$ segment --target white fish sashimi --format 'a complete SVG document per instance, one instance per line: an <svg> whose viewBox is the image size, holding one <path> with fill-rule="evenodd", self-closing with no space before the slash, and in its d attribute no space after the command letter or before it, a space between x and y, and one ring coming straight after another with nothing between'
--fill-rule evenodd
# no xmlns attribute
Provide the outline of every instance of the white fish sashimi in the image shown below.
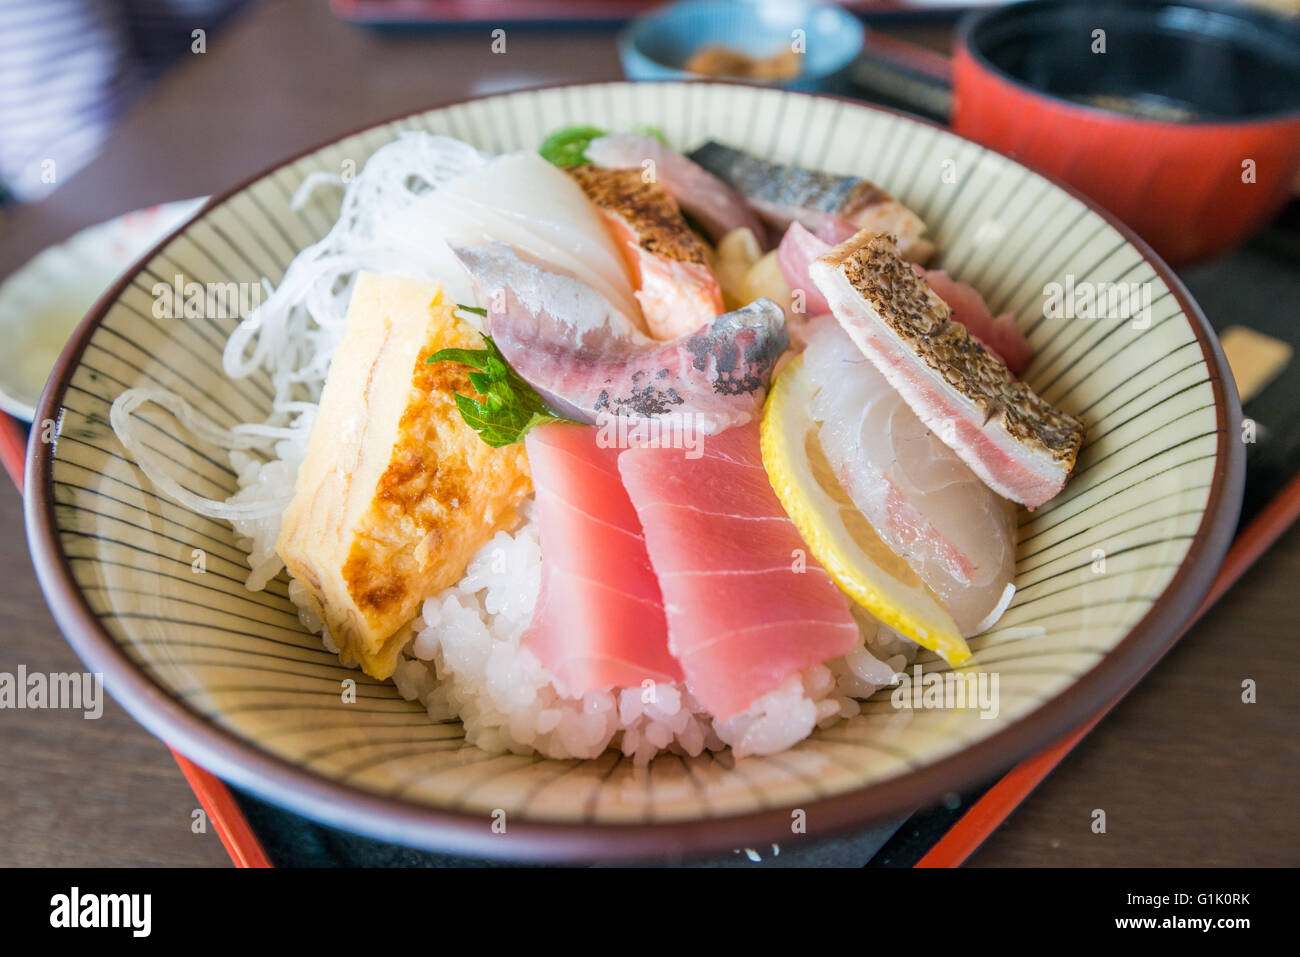
<svg viewBox="0 0 1300 957"><path fill-rule="evenodd" d="M1013 578L1015 558L1014 506L987 487L953 451L927 428L836 322L818 323L805 352L805 370L818 388L811 414L821 423L819 435L825 453L850 498L892 550L902 557L942 601L965 636L991 626L985 619L997 608Z"/></svg>
<svg viewBox="0 0 1300 957"><path fill-rule="evenodd" d="M454 179L409 208L402 217L413 232L423 229L440 239L443 247L475 246L497 241L506 243L526 257L554 267L586 282L643 329L643 321L625 258L610 235L602 217L579 186L568 175L532 152L502 155Z"/></svg>

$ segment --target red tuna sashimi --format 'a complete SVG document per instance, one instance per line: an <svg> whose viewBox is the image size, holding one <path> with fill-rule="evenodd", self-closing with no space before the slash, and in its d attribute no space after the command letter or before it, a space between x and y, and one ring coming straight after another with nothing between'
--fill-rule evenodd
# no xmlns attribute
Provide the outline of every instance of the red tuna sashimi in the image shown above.
<svg viewBox="0 0 1300 957"><path fill-rule="evenodd" d="M557 685L573 696L608 687L636 687L646 680L675 683L683 680L682 670L669 652L666 622L658 580L648 558L641 524L622 483L618 468L618 449L600 447L595 427L560 424L533 428L525 439L536 494L540 539L543 556L541 590L535 614L522 640L554 677Z"/></svg>
<svg viewBox="0 0 1300 957"><path fill-rule="evenodd" d="M701 456L694 458L671 448L633 448L623 452L618 461L623 482L645 530L646 546L662 589L668 621L670 649L680 663L690 691L714 716L725 720L745 710L761 695L776 688L791 674L851 651L860 635L845 598L824 569L806 554L808 549L771 488L762 462L757 424L730 429L703 442Z"/></svg>

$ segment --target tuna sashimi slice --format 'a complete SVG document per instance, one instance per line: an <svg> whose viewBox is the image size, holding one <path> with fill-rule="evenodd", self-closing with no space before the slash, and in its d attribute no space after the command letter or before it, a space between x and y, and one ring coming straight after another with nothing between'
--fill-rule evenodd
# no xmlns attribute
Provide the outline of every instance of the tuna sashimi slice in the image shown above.
<svg viewBox="0 0 1300 957"><path fill-rule="evenodd" d="M668 448L631 448L619 456L619 471L644 529L647 549L663 593L669 629L669 648L681 665L690 691L715 717L725 720L743 711L792 674L851 651L860 636L846 599L826 572L812 557L771 487L762 463L758 425L747 425L708 438L696 459Z"/></svg>
<svg viewBox="0 0 1300 957"><path fill-rule="evenodd" d="M558 424L531 429L525 440L535 491L543 561L541 590L536 611L522 641L551 673L558 687L575 697L603 687L638 687L645 681L677 683L683 679L682 670L668 650L667 626L658 581L648 558L641 524L622 483L618 468L618 449L600 447L597 428Z"/></svg>
<svg viewBox="0 0 1300 957"><path fill-rule="evenodd" d="M1073 467L1086 430L1083 422L1049 405L987 352L962 324L951 321L951 310L941 297L898 256L892 235L867 236L864 232L830 250L810 266L810 274L842 327L923 422L997 493L1034 509L1061 491Z"/></svg>

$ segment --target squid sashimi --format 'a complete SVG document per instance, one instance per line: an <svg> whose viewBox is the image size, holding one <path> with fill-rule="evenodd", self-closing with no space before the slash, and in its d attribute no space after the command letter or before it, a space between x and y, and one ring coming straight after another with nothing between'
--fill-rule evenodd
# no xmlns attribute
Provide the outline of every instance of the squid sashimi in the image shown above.
<svg viewBox="0 0 1300 957"><path fill-rule="evenodd" d="M688 227L671 195L658 184L646 182L638 169L607 169L586 165L570 168L569 173L603 214L633 272L639 301L650 335L662 341L691 333L724 311L722 291L708 263L706 244Z"/></svg>
<svg viewBox="0 0 1300 957"><path fill-rule="evenodd" d="M1015 374L1021 374L1032 357L1032 350L1015 321L1014 314L1007 313L994 318L980 293L968 284L952 279L945 270L930 270L912 263L913 270L927 282L952 311L952 319L960 323ZM787 230L778 246L777 258L782 274L793 289L803 290L806 314L819 315L830 311L828 302L811 278L808 267L834 246L859 232L850 228L849 237L842 236L842 230L822 230L816 235L795 221Z"/></svg>
<svg viewBox="0 0 1300 957"><path fill-rule="evenodd" d="M818 389L810 412L820 424L819 436L824 452L846 492L882 538L938 596L966 637L988 628L1010 600L1015 561L1014 506L994 493L918 418L837 323L819 322L803 355L807 374Z"/></svg>
<svg viewBox="0 0 1300 957"><path fill-rule="evenodd" d="M650 339L585 282L523 261L504 243L484 247L457 250L457 254L476 282L488 309L488 325L495 343L515 371L561 416L589 424L606 415L646 418L674 415L689 416L692 428L707 435L758 417L775 363L789 343L781 307L763 298L739 310L721 315L693 334L665 342Z"/></svg>
<svg viewBox="0 0 1300 957"><path fill-rule="evenodd" d="M645 681L676 683L682 681L682 671L668 649L667 628L658 581L650 564L639 519L623 486L617 464L619 449L600 447L597 430L588 426L557 424L533 428L525 439L535 490L541 549L543 553L541 591L531 624L521 639L569 694L579 696L600 688L639 687Z"/></svg>
<svg viewBox="0 0 1300 957"><path fill-rule="evenodd" d="M593 140L586 148L586 156L596 165L609 168L647 170L647 163L652 164L654 179L671 193L679 204L715 243L728 233L739 228L749 228L760 244L764 244L766 231L743 197L723 181L683 155L674 151L652 136L635 134L610 134Z"/></svg>
<svg viewBox="0 0 1300 957"><path fill-rule="evenodd" d="M571 177L532 152L502 155L445 183L415 204L407 215L420 217L419 228L432 231L453 247L502 241L533 260L582 278L639 328L645 328L627 263L600 214Z"/></svg>
<svg viewBox="0 0 1300 957"><path fill-rule="evenodd" d="M846 599L826 571L807 554L807 548L773 491L762 462L758 427L750 424L709 438L696 459L669 448L631 448L621 454L618 468L645 532L646 545L663 593L669 628L669 648L680 664L692 693L716 718L729 719L796 672L851 651L860 635Z"/></svg>

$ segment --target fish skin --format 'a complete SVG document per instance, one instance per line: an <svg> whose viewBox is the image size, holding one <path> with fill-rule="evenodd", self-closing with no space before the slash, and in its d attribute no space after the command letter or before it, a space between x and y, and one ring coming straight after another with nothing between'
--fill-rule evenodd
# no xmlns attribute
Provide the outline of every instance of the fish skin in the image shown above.
<svg viewBox="0 0 1300 957"><path fill-rule="evenodd" d="M600 209L636 278L637 298L651 336L665 341L694 331L724 311L721 289L709 266L706 247L682 217L676 202L664 187L646 182L639 171L631 169L607 169L588 164L568 169L569 175L580 185L589 199Z"/></svg>
<svg viewBox="0 0 1300 957"><path fill-rule="evenodd" d="M683 155L666 146L653 136L637 134L611 134L592 140L584 153L595 165L611 168L644 170L646 161L653 162L655 178L715 243L734 229L749 228L761 246L766 249L766 230L744 199L726 183Z"/></svg>
<svg viewBox="0 0 1300 957"><path fill-rule="evenodd" d="M515 371L539 392L557 414L592 425L602 416L656 417L674 413L689 416L695 430L708 435L757 418L776 362L790 342L782 309L770 300L760 299L741 309L717 317L695 333L665 342L648 338L594 290L581 281L521 260L503 243L456 250L456 255L474 278L488 307L488 327L495 343Z"/></svg>
<svg viewBox="0 0 1300 957"><path fill-rule="evenodd" d="M1033 351L1016 322L1014 313L1004 313L994 318L980 293L968 284L955 279L944 270L926 270L914 264L913 269L917 271L953 311L953 319L960 322L997 358L1018 376L1022 375L1033 356Z"/></svg>
<svg viewBox="0 0 1300 957"><path fill-rule="evenodd" d="M903 257L924 264L934 252L934 244L925 237L927 226L912 210L872 182L855 176L835 174L771 162L711 140L690 153L688 157L738 191L774 230L782 233L796 220L812 233L841 237L864 228L891 232L898 236Z"/></svg>
<svg viewBox="0 0 1300 957"><path fill-rule="evenodd" d="M683 671L668 649L667 626L658 580L649 560L640 521L623 486L617 463L620 449L601 447L596 428L554 423L531 429L524 442L535 483L540 540L543 555L541 588L535 613L521 640L551 673L559 687L573 697L609 687L638 687L645 681L680 683Z"/></svg>
<svg viewBox="0 0 1300 957"><path fill-rule="evenodd" d="M619 456L619 472L645 531L646 547L662 589L668 623L669 649L681 665L690 692L716 717L725 720L745 710L761 695L781 685L793 673L847 653L856 645L860 634L846 598L826 571L808 555L800 572L796 559L808 550L771 487L761 459L758 425L753 423L710 437L695 460L669 448L630 448Z"/></svg>
<svg viewBox="0 0 1300 957"><path fill-rule="evenodd" d="M963 324L988 351L1019 376L1032 360L1032 349L1016 324L1014 315L1009 313L994 318L979 292L968 284L955 280L943 270L929 270L913 262L912 267L952 310L952 319ZM777 248L778 264L790 288L804 290L806 312L813 316L829 312L829 305L809 274L810 265L834 246L864 232L869 239L871 231L856 231L836 242L829 242L825 237L812 234L797 221L790 225Z"/></svg>
<svg viewBox="0 0 1300 957"><path fill-rule="evenodd" d="M892 235L869 236L864 232L830 250L810 266L810 273L841 326L915 412L997 494L1035 509L1060 492L1073 468L1086 431L1084 422L1049 405L987 352L962 324L952 321L949 306L898 256Z"/></svg>

